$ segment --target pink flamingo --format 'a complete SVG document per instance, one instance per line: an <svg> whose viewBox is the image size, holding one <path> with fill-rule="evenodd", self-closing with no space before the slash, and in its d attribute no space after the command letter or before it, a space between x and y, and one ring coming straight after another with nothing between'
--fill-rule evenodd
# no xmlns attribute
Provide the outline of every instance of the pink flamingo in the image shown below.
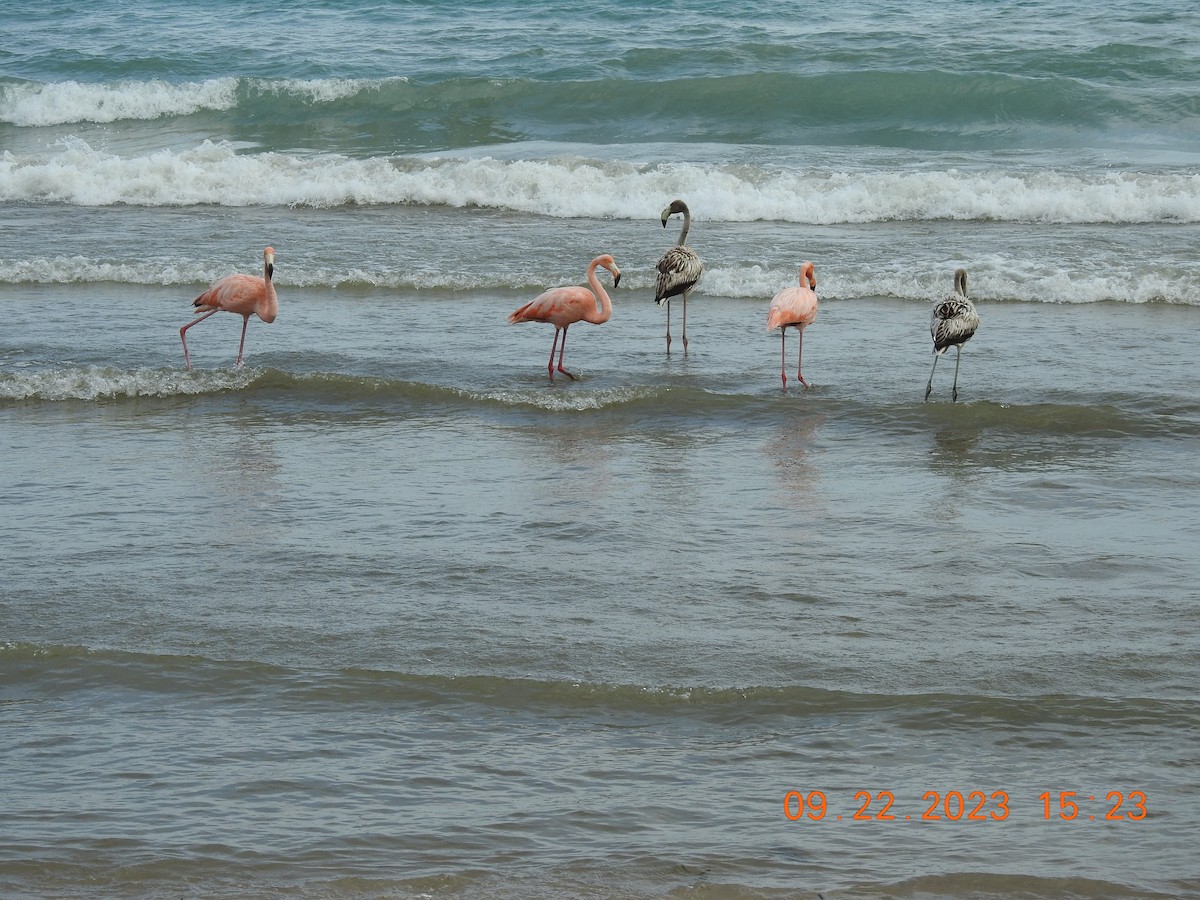
<svg viewBox="0 0 1200 900"><path fill-rule="evenodd" d="M802 346L804 328L814 322L818 309L818 299L816 293L816 281L813 263L806 261L801 265L798 278L799 286L782 289L774 296L768 313L767 330L781 328L781 377L786 391L785 333L787 327L794 326L799 332L799 349L797 367L797 379L807 388L808 384L803 378L801 372Z"/></svg>
<svg viewBox="0 0 1200 900"><path fill-rule="evenodd" d="M548 322L556 328L547 368L551 381L554 374L554 355L561 331L562 339L557 370L574 380L576 376L563 368L566 334L569 325L582 320L595 324L603 324L610 319L612 312L611 300L598 278L596 270L599 265L605 268L613 275L613 288L618 286L621 275L612 255L604 254L593 259L587 269L587 280L593 290L580 286L557 287L546 291L530 302L513 312L508 318L509 323L530 322ZM600 309L596 308L599 297Z"/></svg>
<svg viewBox="0 0 1200 900"><path fill-rule="evenodd" d="M278 300L272 281L274 266L274 248L268 247L263 250L264 266L264 275L260 277L243 274L232 274L218 280L192 303L204 313L180 328L187 370L191 369L185 331L217 312L224 310L242 315L244 321L236 364L237 368L242 368L244 344L249 317L252 313L268 324L275 320L278 310Z"/></svg>

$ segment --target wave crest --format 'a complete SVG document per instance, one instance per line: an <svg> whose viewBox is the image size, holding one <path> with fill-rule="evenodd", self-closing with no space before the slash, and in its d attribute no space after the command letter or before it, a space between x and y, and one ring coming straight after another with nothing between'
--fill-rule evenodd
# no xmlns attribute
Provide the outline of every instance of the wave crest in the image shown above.
<svg viewBox="0 0 1200 900"><path fill-rule="evenodd" d="M496 407L504 409L571 413L658 403L671 389L666 387L642 386L602 388L592 391L557 394L545 390L540 379L536 388L507 387L490 390L477 390L372 376L326 373L293 374L275 369L248 368L240 370L125 369L109 366L73 366L26 373L9 371L0 373L0 401L96 401L193 396L238 391L284 394L298 393L315 403L341 403L363 401L408 404L421 407Z"/></svg>
<svg viewBox="0 0 1200 900"><path fill-rule="evenodd" d="M274 152L240 153L231 143L207 141L186 151L165 150L127 158L94 148L81 139L60 141L56 153L18 156L7 150L0 157L0 201L49 202L86 206L129 205L163 207L202 205L334 208L351 205L404 205L489 208L562 218L654 219L662 196L688 196L709 221L774 221L815 225L901 221L997 221L1076 224L1200 223L1200 175L1190 172L1077 172L1034 169L845 171L725 164L626 163L563 155L540 159L417 157L351 158L333 154L310 156Z"/></svg>
<svg viewBox="0 0 1200 900"><path fill-rule="evenodd" d="M123 120L149 120L172 116L187 116L203 111L227 111L248 103L257 97L287 97L310 103L325 104L348 99L367 91L376 90L390 81L404 82L404 79L360 80L337 78L301 80L297 79L261 80L222 77L187 83L173 83L158 79L145 81L126 80L110 83L83 83L71 80L44 84L24 81L0 84L0 121L20 127L42 127L83 123L105 124Z"/></svg>
<svg viewBox="0 0 1200 900"><path fill-rule="evenodd" d="M978 260L974 268L972 295L982 302L1027 302L1057 304L1128 303L1133 304L1156 303L1187 306L1200 305L1200 281L1189 270L1143 271L1135 262L1118 264L1100 272L1073 272L1060 267L1023 265L1001 257ZM379 262L366 267L335 268L289 259L286 270L277 273L277 283L288 289L457 293L508 291L518 294L538 293L544 288L548 275L537 271L488 272L421 270ZM79 285L106 283L177 288L184 294L229 273L227 265L160 257L123 261L105 260L74 255L20 259L0 258L0 284ZM867 297L889 298L926 304L945 290L946 273L933 269L917 274L850 262L823 276L822 295L826 300L839 301ZM761 301L795 280L793 266L719 265L712 263L705 270L704 293L709 296ZM622 289L635 292L653 290L653 269L628 267L623 275Z"/></svg>
<svg viewBox="0 0 1200 900"><path fill-rule="evenodd" d="M127 370L109 366L84 366L29 373L0 372L0 399L11 401L94 401L146 397L170 397L224 392L244 389L260 376L252 370L188 372L182 370L142 369Z"/></svg>

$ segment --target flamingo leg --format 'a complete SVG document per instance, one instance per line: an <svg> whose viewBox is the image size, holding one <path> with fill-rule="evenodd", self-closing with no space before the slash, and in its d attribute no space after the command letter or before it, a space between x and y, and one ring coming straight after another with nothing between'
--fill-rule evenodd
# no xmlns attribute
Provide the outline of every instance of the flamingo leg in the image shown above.
<svg viewBox="0 0 1200 900"><path fill-rule="evenodd" d="M671 339L670 328L670 317L671 309L670 298L666 302L667 313L666 326L666 350L669 355L670 352Z"/></svg>
<svg viewBox="0 0 1200 900"><path fill-rule="evenodd" d="M932 384L934 373L939 356L936 352L934 356L933 364L927 384L924 399L927 402L932 389Z"/></svg>
<svg viewBox="0 0 1200 900"><path fill-rule="evenodd" d="M961 359L961 353L962 343L956 346L956 365L952 391L952 402L956 402L958 393L957 390L957 381L959 366Z"/></svg>
<svg viewBox="0 0 1200 900"><path fill-rule="evenodd" d="M550 380L553 380L554 359L555 351L557 347L561 329L556 327L548 364L547 369ZM565 338L564 340L564 347L565 345Z"/></svg>
<svg viewBox="0 0 1200 900"><path fill-rule="evenodd" d="M185 331L219 311L219 309L212 309L194 319L180 328L180 335L185 355L185 363L187 371L191 369L190 358L186 342Z"/></svg>
<svg viewBox="0 0 1200 900"><path fill-rule="evenodd" d="M688 348L688 341L686 333L686 321L687 299L689 291L685 291L683 294L682 333L682 340L684 347L685 356Z"/></svg>
<svg viewBox="0 0 1200 900"><path fill-rule="evenodd" d="M247 329L249 316L248 314L243 314L243 327L241 333L241 337L239 345L239 349L235 367L239 369L242 368L243 362L244 343Z"/></svg>
<svg viewBox="0 0 1200 900"><path fill-rule="evenodd" d="M797 369L797 378L806 389L810 386L802 376L801 372L802 352L803 335L804 331L803 327L798 328L799 334L798 341L799 345Z"/></svg>
<svg viewBox="0 0 1200 900"><path fill-rule="evenodd" d="M786 327L780 328L781 336L781 375L783 390L786 391Z"/></svg>
<svg viewBox="0 0 1200 900"><path fill-rule="evenodd" d="M576 376L563 367L563 357L565 350L566 336L569 325L562 328L562 342L559 351L559 360L557 370L566 375L573 380L576 380Z"/></svg>

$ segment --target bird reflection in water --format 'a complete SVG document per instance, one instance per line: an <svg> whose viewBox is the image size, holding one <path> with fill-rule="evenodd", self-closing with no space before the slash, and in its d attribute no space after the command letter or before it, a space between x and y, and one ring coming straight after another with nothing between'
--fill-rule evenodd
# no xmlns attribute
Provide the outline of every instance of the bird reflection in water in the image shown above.
<svg viewBox="0 0 1200 900"><path fill-rule="evenodd" d="M785 424L763 448L770 457L781 480L790 491L802 495L810 494L814 486L820 481L821 469L812 452L816 435L827 419L824 415L811 414Z"/></svg>

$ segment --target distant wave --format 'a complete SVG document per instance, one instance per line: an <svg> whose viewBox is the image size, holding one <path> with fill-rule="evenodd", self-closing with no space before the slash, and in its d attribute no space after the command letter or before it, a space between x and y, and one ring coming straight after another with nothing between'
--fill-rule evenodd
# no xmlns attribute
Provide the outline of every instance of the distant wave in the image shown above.
<svg viewBox="0 0 1200 900"><path fill-rule="evenodd" d="M813 72L734 72L726 75L667 79L626 77L573 78L455 77L420 82L402 78L263 79L229 76L181 83L159 79L85 83L71 80L47 83L0 78L0 122L24 128L182 117L206 113L230 113L268 129L274 124L293 127L312 116L352 129L357 123L384 121L398 147L467 146L543 138L616 142L657 141L687 135L725 143L806 144L814 141L906 147L1025 147L1052 133L1074 143L1083 132L1102 142L1135 133L1187 136L1198 123L1186 83L1171 91L1157 81L1145 96L1125 81L1117 88L1095 79L1049 72L1033 77L1005 72L961 72L897 64L898 69Z"/></svg>
<svg viewBox="0 0 1200 900"><path fill-rule="evenodd" d="M107 282L123 284L154 285L189 285L206 284L227 273L208 269L198 264L181 263L177 260L142 260L125 262L100 260L79 256L61 256L57 257L38 257L16 260L0 258L0 283L81 284Z"/></svg>
<svg viewBox="0 0 1200 900"><path fill-rule="evenodd" d="M332 207L385 204L493 208L547 216L634 219L654 218L664 196L687 195L708 220L739 222L766 220L811 224L936 220L1059 223L1200 223L1200 175L1190 172L1065 171L1040 169L846 171L721 164L630 163L565 156L542 159L383 157L356 159L338 155L307 156L282 153L241 154L232 144L207 141L188 151L165 150L128 158L97 149L80 139L68 139L48 154L0 154L0 200L97 206L118 205L187 207L191 205Z"/></svg>
<svg viewBox="0 0 1200 900"><path fill-rule="evenodd" d="M78 123L110 123L122 120L148 120L171 116L187 116L204 110L221 111L230 110L264 97L288 97L314 104L326 104L350 98L364 91L377 90L390 81L404 82L404 79L362 80L338 78L303 80L292 79L262 80L222 77L195 82L173 83L162 80L127 80L108 83L55 82L46 84L26 81L0 83L0 121L21 127L39 127Z"/></svg>
<svg viewBox="0 0 1200 900"><path fill-rule="evenodd" d="M981 301L1083 304L1106 302L1200 305L1200 282L1191 271L1136 274L1123 264L1101 272L1074 274L1052 268L1024 266L1008 260L988 265L982 260L973 270L973 296ZM517 272L425 271L378 262L374 268L333 269L290 257L276 273L280 288L353 289L460 293L478 291L541 292L551 275L534 271ZM66 256L13 259L0 256L0 284L73 284L110 283L170 287L179 293L181 302L202 286L228 273L228 266L219 267L172 257L122 261ZM896 271L846 264L822 276L822 297L834 301L873 296L926 304L945 289L945 273L937 272L901 276ZM709 261L702 290L706 295L761 301L795 280L795 268L725 265ZM654 273L650 268L630 266L623 271L622 290L650 291Z"/></svg>

